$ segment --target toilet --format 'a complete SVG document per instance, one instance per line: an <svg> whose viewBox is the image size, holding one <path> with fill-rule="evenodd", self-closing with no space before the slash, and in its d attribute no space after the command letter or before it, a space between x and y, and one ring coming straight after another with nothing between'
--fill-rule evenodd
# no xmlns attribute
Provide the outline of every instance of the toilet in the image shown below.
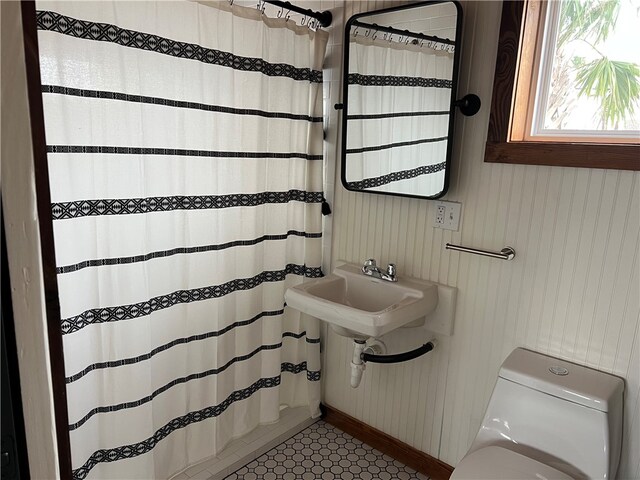
<svg viewBox="0 0 640 480"><path fill-rule="evenodd" d="M517 480L524 479L548 480L555 479L614 479L619 462L621 449L624 381L619 377L517 347L508 357L502 365L480 429L468 452L454 470L450 480L473 479Z"/></svg>

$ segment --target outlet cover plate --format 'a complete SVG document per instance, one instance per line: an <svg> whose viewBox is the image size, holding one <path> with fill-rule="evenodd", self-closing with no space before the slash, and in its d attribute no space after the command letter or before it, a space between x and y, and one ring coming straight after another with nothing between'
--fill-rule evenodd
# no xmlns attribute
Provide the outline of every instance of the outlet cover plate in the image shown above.
<svg viewBox="0 0 640 480"><path fill-rule="evenodd" d="M461 211L461 203L457 202L437 201L435 203L435 212L433 226L434 228L438 228L455 231L459 230Z"/></svg>

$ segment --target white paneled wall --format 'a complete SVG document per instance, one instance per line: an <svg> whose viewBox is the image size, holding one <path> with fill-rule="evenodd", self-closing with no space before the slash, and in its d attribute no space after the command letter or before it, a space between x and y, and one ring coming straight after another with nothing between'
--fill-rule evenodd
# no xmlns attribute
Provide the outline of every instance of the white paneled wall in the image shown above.
<svg viewBox="0 0 640 480"><path fill-rule="evenodd" d="M430 201L348 192L340 185L338 145L339 117L333 106L340 98L343 22L352 14L393 5L387 1L322 2L323 7L332 9L335 19L328 53L326 82L329 170L327 190L334 212L330 230L332 263L339 259L358 262L373 256L381 263L397 262L399 275L410 275L445 283L459 288L454 337L442 340L437 350L407 364L391 366L368 365L359 389L349 387L350 341L329 332L325 341L325 402L454 466L466 452L478 429L501 363L513 348L522 346L619 375L626 379L624 444L619 479L640 478L640 282L639 278L640 174L636 172L483 163L501 7L501 2L464 2L465 15L459 93L477 93L483 100L483 108L474 118L457 118L451 189L445 199L462 202L463 213L460 231L452 232L432 228L433 205ZM516 260L509 262L443 250L447 242L494 250L510 244L517 250ZM407 330L392 333L384 339L393 350L412 348L427 339L425 332Z"/></svg>

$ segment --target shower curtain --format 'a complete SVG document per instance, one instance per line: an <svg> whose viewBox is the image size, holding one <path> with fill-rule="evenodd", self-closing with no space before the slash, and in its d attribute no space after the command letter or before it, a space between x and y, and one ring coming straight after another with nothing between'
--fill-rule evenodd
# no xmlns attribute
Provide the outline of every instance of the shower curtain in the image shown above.
<svg viewBox="0 0 640 480"><path fill-rule="evenodd" d="M320 385L319 331L317 321L289 309L284 302L285 289L321 274L322 128L322 64L327 36L281 19L269 19L256 9L231 6L226 2L39 2L36 7L61 313L74 478L165 479L189 465L218 453L229 441L262 423L278 421L280 406L309 405L311 416L319 415Z"/></svg>
<svg viewBox="0 0 640 480"><path fill-rule="evenodd" d="M348 131L346 152L349 166L346 179L351 188L411 194L433 195L443 190L452 83L453 48L438 43L432 46L385 40L381 32L366 37L361 27L350 35L348 88Z"/></svg>

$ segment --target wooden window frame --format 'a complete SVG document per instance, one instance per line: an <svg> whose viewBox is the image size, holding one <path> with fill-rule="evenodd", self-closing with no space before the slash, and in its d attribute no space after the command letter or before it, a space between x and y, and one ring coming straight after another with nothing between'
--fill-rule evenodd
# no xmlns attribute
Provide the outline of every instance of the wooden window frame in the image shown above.
<svg viewBox="0 0 640 480"><path fill-rule="evenodd" d="M535 60L535 51L530 42L521 42L526 21L539 23L537 15L528 18L527 12L528 0L505 0L503 5L490 117L485 153L485 162L613 169L640 171L640 144L537 141L511 141L512 114L518 103L515 93L518 70L531 74Z"/></svg>

